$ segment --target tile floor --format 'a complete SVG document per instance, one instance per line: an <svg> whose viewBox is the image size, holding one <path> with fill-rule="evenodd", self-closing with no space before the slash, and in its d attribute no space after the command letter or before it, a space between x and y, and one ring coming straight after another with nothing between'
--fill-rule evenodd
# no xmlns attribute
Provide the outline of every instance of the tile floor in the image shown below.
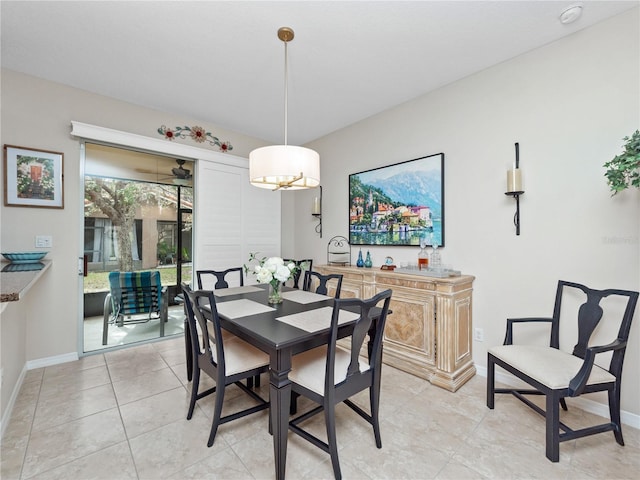
<svg viewBox="0 0 640 480"><path fill-rule="evenodd" d="M84 345L85 352L93 352L99 350L138 342L151 340L159 337L159 322L155 319L145 323L140 323L126 324L121 327L114 325L110 325L108 329L107 345L102 345L103 323L103 316L86 317L83 323ZM184 311L182 306L178 305L169 307L168 320L165 324L165 337L178 334L183 334L184 330Z"/></svg>
<svg viewBox="0 0 640 480"><path fill-rule="evenodd" d="M183 339L178 338L85 357L79 361L28 371L2 442L1 479L14 479L273 479L272 441L268 433L266 411L221 426L213 448L206 447L213 406L212 396L200 401L191 421L185 420L190 386L186 379ZM640 468L640 431L625 426L626 447L617 446L610 432L561 444L561 461L553 464L544 457L544 423L542 418L510 396L498 396L493 412L485 407L485 378L476 376L455 394L385 365L381 401L382 450L376 449L371 428L343 404L338 410L338 438L342 471L344 479L497 479L534 478L557 479L636 479ZM329 456L291 433L287 461L287 479L333 479ZM593 415L571 407L562 419L577 425L593 420ZM226 407L242 406L248 397L231 386L225 398ZM323 431L321 419L313 420L312 428ZM264 376L261 387L266 393L268 381ZM357 403L366 404L366 396L360 395Z"/></svg>

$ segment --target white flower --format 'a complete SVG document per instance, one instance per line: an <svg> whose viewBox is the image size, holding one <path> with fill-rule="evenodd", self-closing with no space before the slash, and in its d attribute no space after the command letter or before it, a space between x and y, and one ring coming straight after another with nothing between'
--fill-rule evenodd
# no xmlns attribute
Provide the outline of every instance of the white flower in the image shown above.
<svg viewBox="0 0 640 480"><path fill-rule="evenodd" d="M275 278L280 281L283 282L287 281L290 277L291 275L291 271L288 267L283 264L282 265L278 265L274 275Z"/></svg>
<svg viewBox="0 0 640 480"><path fill-rule="evenodd" d="M271 272L266 268L262 268L257 272L256 277L258 283L268 283L272 281L273 277L272 272Z"/></svg>
<svg viewBox="0 0 640 480"><path fill-rule="evenodd" d="M296 270L296 265L292 262L285 265L284 260L279 257L273 257L258 259L255 254L251 254L249 261L258 260L260 263L253 268L253 272L256 276L257 283L269 283L273 284L287 281L291 278ZM245 272L249 271L248 267L245 264Z"/></svg>

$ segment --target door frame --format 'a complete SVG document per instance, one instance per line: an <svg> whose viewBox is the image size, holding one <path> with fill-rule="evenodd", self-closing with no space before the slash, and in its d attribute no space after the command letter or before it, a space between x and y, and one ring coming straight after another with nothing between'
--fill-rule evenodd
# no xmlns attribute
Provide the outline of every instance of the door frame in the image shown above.
<svg viewBox="0 0 640 480"><path fill-rule="evenodd" d="M248 159L224 153L172 142L163 139L159 139L80 122L72 121L71 135L78 139L80 144L79 179L79 191L84 193L85 161L85 142L95 143L120 148L126 148L159 155L180 157L192 160L195 168L193 189L197 189L197 176L198 160L207 160L228 165L247 168L249 164ZM84 332L83 328L84 308L82 304L78 310L77 333L77 351L79 357L125 348L127 345L111 347L89 352L84 352ZM84 272L84 203L79 202L78 212L80 229L79 228L78 276L82 277ZM78 284L77 298L83 303L83 283L82 279ZM194 247L192 262L195 266L196 258L196 249Z"/></svg>

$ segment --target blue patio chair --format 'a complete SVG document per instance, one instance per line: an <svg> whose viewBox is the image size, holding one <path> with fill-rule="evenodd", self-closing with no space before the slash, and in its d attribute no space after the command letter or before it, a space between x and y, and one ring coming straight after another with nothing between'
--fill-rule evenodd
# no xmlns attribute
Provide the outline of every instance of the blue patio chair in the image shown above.
<svg viewBox="0 0 640 480"><path fill-rule="evenodd" d="M102 345L107 345L108 329L110 324L116 324L121 327L126 324L143 323L156 319L160 320L160 336L164 337L164 325L168 320L168 296L166 287L162 288L160 271L150 271L128 272L112 271L109 275L110 292L106 296L104 304L103 331Z"/></svg>

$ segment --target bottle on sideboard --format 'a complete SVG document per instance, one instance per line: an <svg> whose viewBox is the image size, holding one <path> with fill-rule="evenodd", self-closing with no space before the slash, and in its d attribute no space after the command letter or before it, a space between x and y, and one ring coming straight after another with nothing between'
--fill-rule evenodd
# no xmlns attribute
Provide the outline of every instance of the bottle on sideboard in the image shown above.
<svg viewBox="0 0 640 480"><path fill-rule="evenodd" d="M420 243L420 250L418 256L418 270L428 269L429 259L429 255L426 249L426 240L421 238Z"/></svg>
<svg viewBox="0 0 640 480"><path fill-rule="evenodd" d="M364 263L362 255L362 251L360 250L359 252L357 261L356 266L360 268L364 267Z"/></svg>
<svg viewBox="0 0 640 480"><path fill-rule="evenodd" d="M366 259L363 265L367 268L371 268L372 266L372 261L369 250L368 252L367 250Z"/></svg>

